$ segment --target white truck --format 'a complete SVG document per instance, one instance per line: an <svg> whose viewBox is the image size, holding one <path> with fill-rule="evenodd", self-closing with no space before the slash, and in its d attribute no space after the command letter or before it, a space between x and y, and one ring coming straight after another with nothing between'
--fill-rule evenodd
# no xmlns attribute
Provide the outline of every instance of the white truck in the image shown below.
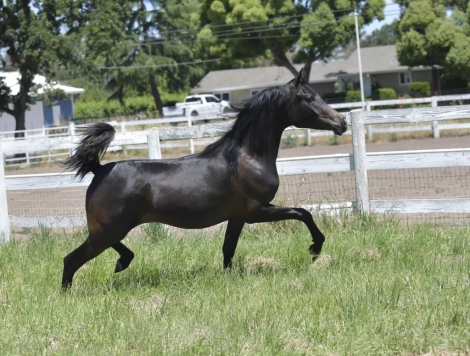
<svg viewBox="0 0 470 356"><path fill-rule="evenodd" d="M199 120L205 120L219 117L222 119L228 119L222 115L231 112L230 103L227 101L221 100L213 95L195 95L191 96L187 96L183 102L171 107L164 107L163 110L164 117L169 117L192 116L192 123L195 123Z"/></svg>

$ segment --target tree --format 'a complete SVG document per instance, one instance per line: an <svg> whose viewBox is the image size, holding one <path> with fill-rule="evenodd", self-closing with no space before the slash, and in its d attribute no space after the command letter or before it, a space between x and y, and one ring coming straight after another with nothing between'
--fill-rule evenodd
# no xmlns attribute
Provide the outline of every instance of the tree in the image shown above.
<svg viewBox="0 0 470 356"><path fill-rule="evenodd" d="M91 14L84 32L85 56L92 64L92 70L88 72L93 76L103 76L107 86L113 93L110 98L122 101L128 91L141 93L152 92L157 109L162 113L163 107L159 88L174 91L188 90L195 77L199 78L205 73L202 67L193 64L181 65L181 63L192 63L203 59L198 55L202 53L195 40L195 32L188 28L191 12L197 11L197 5L194 0L118 1L96 1L96 12Z"/></svg>
<svg viewBox="0 0 470 356"><path fill-rule="evenodd" d="M371 34L366 36L361 42L361 47L371 47L380 46L391 45L395 44L396 40L395 25L393 24L384 24L381 28L374 30Z"/></svg>
<svg viewBox="0 0 470 356"><path fill-rule="evenodd" d="M0 48L5 49L11 66L18 69L20 76L18 93L12 93L0 79L0 112L5 112L13 116L16 122L16 130L25 130L25 114L29 104L34 103L34 94L37 89L33 80L40 71L47 76L51 77L56 66L71 56L73 45L72 41L65 40L66 35L61 33L61 23L60 18L63 13L64 3L60 1L45 0L32 2L27 0L7 1L0 1ZM50 98L47 89L43 96ZM17 133L16 138L24 134ZM51 94L61 95L55 91ZM6 63L2 58L3 67Z"/></svg>
<svg viewBox="0 0 470 356"><path fill-rule="evenodd" d="M397 55L401 64L411 66L442 66L447 74L467 77L470 73L470 8L462 1L442 1L419 0L399 2L404 9L397 27ZM451 8L451 15L447 16L446 9Z"/></svg>
<svg viewBox="0 0 470 356"><path fill-rule="evenodd" d="M347 44L355 35L355 21L352 15L353 9L357 6L359 13L359 22L361 26L369 23L376 19L383 19L383 9L386 3L382 0L355 1L334 1L330 0L293 2L292 0L201 0L199 13L193 16L193 21L197 27L202 27L198 35L199 40L209 46L210 55L221 57L228 63L233 59L237 60L269 54L278 65L284 66L297 76L297 71L286 55L289 50L297 52L294 58L294 62L323 60L327 59L338 46Z"/></svg>

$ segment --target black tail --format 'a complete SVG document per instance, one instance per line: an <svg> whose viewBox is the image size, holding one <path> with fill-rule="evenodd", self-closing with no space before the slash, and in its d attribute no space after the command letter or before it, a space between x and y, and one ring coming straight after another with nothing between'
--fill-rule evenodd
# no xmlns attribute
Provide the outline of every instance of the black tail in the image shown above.
<svg viewBox="0 0 470 356"><path fill-rule="evenodd" d="M87 173L92 172L96 175L96 171L101 167L99 160L104 154L109 145L114 138L115 134L115 130L111 125L104 123L96 123L87 127L87 128L77 147L71 156L66 159L62 164L67 170L77 170L76 176L79 176L81 180Z"/></svg>

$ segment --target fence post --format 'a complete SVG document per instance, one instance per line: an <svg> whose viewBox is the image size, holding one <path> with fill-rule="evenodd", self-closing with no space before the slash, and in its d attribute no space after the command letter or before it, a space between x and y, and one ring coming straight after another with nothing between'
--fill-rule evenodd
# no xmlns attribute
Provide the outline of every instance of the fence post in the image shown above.
<svg viewBox="0 0 470 356"><path fill-rule="evenodd" d="M153 128L147 136L148 152L149 159L161 159L161 149L158 128Z"/></svg>
<svg viewBox="0 0 470 356"><path fill-rule="evenodd" d="M306 131L307 139L307 145L310 146L311 146L311 129L307 129Z"/></svg>
<svg viewBox="0 0 470 356"><path fill-rule="evenodd" d="M367 125L366 130L367 130L368 142L372 142L373 136L373 132L372 125ZM366 111L371 111L371 105L370 101L367 101L366 104Z"/></svg>
<svg viewBox="0 0 470 356"><path fill-rule="evenodd" d="M194 144L193 139L189 139L190 151L191 154L194 154ZM192 119L191 121L192 117L189 115L187 115L188 121L187 119L188 127L192 127Z"/></svg>
<svg viewBox="0 0 470 356"><path fill-rule="evenodd" d="M121 133L125 133L126 131L126 127L125 122L121 121L120 125ZM122 145L122 151L124 156L127 156L127 147L126 145Z"/></svg>
<svg viewBox="0 0 470 356"><path fill-rule="evenodd" d="M433 132L434 138L439 138L440 136L438 121L433 121ZM438 107L438 97L436 96L432 96L431 99L431 103L433 108L436 107Z"/></svg>
<svg viewBox="0 0 470 356"><path fill-rule="evenodd" d="M354 164L356 195L356 209L361 213L369 213L369 201L368 184L366 160L366 149L365 140L364 123L362 109L351 110L351 123L353 146Z"/></svg>
<svg viewBox="0 0 470 356"><path fill-rule="evenodd" d="M6 187L4 169L4 157L2 147L2 142L0 138L0 243L5 243L9 241L10 237L10 225L8 213L7 197L6 192Z"/></svg>
<svg viewBox="0 0 470 356"><path fill-rule="evenodd" d="M147 136L148 153L149 159L161 159L161 149L158 128L153 128ZM165 224L160 224L166 233L169 233L169 226Z"/></svg>
<svg viewBox="0 0 470 356"><path fill-rule="evenodd" d="M69 136L74 136L75 134L75 124L72 122L70 122L69 125Z"/></svg>

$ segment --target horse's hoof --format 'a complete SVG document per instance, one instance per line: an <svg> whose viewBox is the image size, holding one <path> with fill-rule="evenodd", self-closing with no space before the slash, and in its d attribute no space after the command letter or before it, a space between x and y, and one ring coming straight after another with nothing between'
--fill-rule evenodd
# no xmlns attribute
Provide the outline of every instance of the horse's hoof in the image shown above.
<svg viewBox="0 0 470 356"><path fill-rule="evenodd" d="M67 283L62 283L61 288L61 290L62 292L66 292L70 290L72 283L70 282L65 282Z"/></svg>
<svg viewBox="0 0 470 356"><path fill-rule="evenodd" d="M123 271L124 269L119 259L118 259L116 263L115 269L114 273L117 273Z"/></svg>
<svg viewBox="0 0 470 356"><path fill-rule="evenodd" d="M309 252L312 256L316 258L321 252L321 247L317 247L316 245L312 244L309 248Z"/></svg>
<svg viewBox="0 0 470 356"><path fill-rule="evenodd" d="M314 255L312 255L312 263L313 263L321 256L318 254Z"/></svg>

